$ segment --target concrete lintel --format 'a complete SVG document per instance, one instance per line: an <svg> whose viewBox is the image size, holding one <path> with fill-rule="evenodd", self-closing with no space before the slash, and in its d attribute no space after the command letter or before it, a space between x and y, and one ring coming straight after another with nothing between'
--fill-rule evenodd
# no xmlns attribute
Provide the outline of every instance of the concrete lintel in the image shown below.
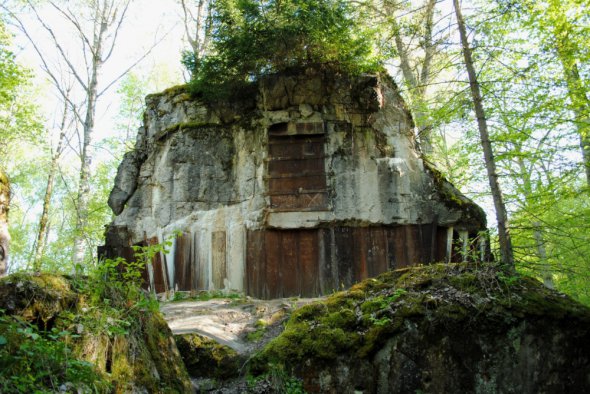
<svg viewBox="0 0 590 394"><path fill-rule="evenodd" d="M272 212L268 214L266 224L268 227L282 229L307 228L312 228L317 226L322 222L333 220L335 219L333 211L314 211L312 212Z"/></svg>

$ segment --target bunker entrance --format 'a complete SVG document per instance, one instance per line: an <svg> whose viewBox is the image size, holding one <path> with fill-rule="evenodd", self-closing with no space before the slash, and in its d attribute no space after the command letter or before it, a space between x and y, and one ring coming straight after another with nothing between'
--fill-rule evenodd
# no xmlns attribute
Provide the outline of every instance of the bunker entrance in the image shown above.
<svg viewBox="0 0 590 394"><path fill-rule="evenodd" d="M325 153L324 149L325 137L323 123L279 123L270 127L268 133L269 144L268 151L268 194L270 198L270 208L275 211L313 211L329 209L325 167Z"/></svg>

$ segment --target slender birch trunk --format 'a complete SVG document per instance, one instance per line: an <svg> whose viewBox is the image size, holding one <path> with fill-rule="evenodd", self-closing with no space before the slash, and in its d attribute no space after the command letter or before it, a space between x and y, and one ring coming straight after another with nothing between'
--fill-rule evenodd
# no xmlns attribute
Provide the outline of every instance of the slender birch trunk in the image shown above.
<svg viewBox="0 0 590 394"><path fill-rule="evenodd" d="M57 147L51 159L43 204L42 214L39 221L39 226L37 238L35 245L33 268L34 272L40 270L46 242L48 230L49 214L53 192L54 183L58 165L58 161L63 151L63 148L66 135L66 126L68 110L68 101L64 100L64 107L60 127L60 134Z"/></svg>
<svg viewBox="0 0 590 394"><path fill-rule="evenodd" d="M487 173L495 208L500 247L501 262L510 270L514 270L514 260L506 209L498 180L498 176L493 152L488 130L479 84L475 70L464 21L459 4L459 0L453 0L461 41L465 64L469 78L470 86L474 108L477 120Z"/></svg>
<svg viewBox="0 0 590 394"><path fill-rule="evenodd" d="M104 36L109 26L110 10L110 5L107 0L96 9L96 16L94 20L94 33L92 51L92 60L90 78L87 88L86 95L87 99L86 104L86 113L83 125L83 140L81 156L81 164L79 176L79 182L76 203L77 217L74 242L74 253L73 260L74 266L83 263L87 249L85 239L86 230L88 223L88 208L90 193L90 174L92 157L90 149L92 136L94 132L98 81L99 73L103 63L103 55L102 51Z"/></svg>
<svg viewBox="0 0 590 394"><path fill-rule="evenodd" d="M553 275L550 266L547 260L547 256L545 246L545 242L541 230L541 223L537 222L533 222L534 230L534 235L537 251L541 266L541 275L545 286L551 289L554 289L555 285L554 286Z"/></svg>
<svg viewBox="0 0 590 394"><path fill-rule="evenodd" d="M557 53L563 68L567 85L568 94L570 101L570 108L574 115L574 122L579 138L579 145L581 150L587 185L590 187L590 101L587 97L583 82L580 76L579 68L577 63L558 42Z"/></svg>
<svg viewBox="0 0 590 394"><path fill-rule="evenodd" d="M581 77L578 63L579 53L579 49L572 39L573 32L574 28L565 13L563 5L560 0L550 0L548 14L551 15L546 21L549 25L557 56L562 66L567 87L568 94L570 101L570 108L574 115L574 121L579 137L579 144L583 159L583 163L586 179L586 183L590 188L590 102L585 81Z"/></svg>
<svg viewBox="0 0 590 394"><path fill-rule="evenodd" d="M432 155L433 151L432 143L431 128L427 122L428 120L426 104L426 89L430 81L432 60L436 51L436 45L433 41L432 33L434 9L436 4L436 0L427 0L425 11L423 44L424 56L422 60L420 72L416 74L411 66L410 59L410 55L402 40L399 27L396 21L392 19L394 34L394 40L400 61L400 66L404 80L409 90L409 94L412 105L412 111L421 149L427 155Z"/></svg>
<svg viewBox="0 0 590 394"><path fill-rule="evenodd" d="M8 215L10 196L10 188L8 178L0 167L0 277L4 276L7 272L8 266L10 236L8 230Z"/></svg>

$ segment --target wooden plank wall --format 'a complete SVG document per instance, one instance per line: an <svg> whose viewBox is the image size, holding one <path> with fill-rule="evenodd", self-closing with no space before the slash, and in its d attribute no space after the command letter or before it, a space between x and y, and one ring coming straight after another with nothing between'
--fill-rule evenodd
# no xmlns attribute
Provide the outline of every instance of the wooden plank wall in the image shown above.
<svg viewBox="0 0 590 394"><path fill-rule="evenodd" d="M416 264L446 261L448 229L431 224L417 225L353 227L345 226L335 226L326 228L281 230L271 229L247 231L246 250L246 265L244 283L246 293L251 296L267 299L294 296L311 297L347 288L357 282L389 270ZM166 261L159 253L152 262L152 279L144 273L144 287L149 288L151 282L158 293L174 289L184 291L209 289L210 283L217 289L223 289L227 271L227 238L225 230L211 233L210 250L199 248L199 235L186 233L176 239L174 261ZM175 283L171 283L167 275L167 264L175 264ZM452 261L461 261L462 255L455 253L451 254ZM157 238L147 239L148 244L157 243ZM211 257L210 269L206 258L209 252Z"/></svg>
<svg viewBox="0 0 590 394"><path fill-rule="evenodd" d="M226 231L216 231L212 233L211 245L212 261L213 279L212 277L213 284L216 289L224 289L224 280L227 276L226 259Z"/></svg>
<svg viewBox="0 0 590 394"><path fill-rule="evenodd" d="M447 230L432 224L418 225L355 227L341 226L315 229L277 230L260 230L248 231L247 237L246 286L246 294L260 298L273 298L293 296L315 296L346 288L359 281L379 274L388 270L421 263L430 263L444 260L446 238Z"/></svg>
<svg viewBox="0 0 590 394"><path fill-rule="evenodd" d="M190 234L185 233L175 239L175 252L174 256L175 274L175 283L170 286L176 290L185 291L189 291L193 289L193 279L191 255L192 238Z"/></svg>

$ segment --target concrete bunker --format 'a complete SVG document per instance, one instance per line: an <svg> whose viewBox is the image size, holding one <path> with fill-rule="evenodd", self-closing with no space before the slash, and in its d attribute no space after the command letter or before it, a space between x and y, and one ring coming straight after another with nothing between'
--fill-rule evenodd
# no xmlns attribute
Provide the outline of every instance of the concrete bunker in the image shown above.
<svg viewBox="0 0 590 394"><path fill-rule="evenodd" d="M423 161L415 143L411 118L394 83L385 76L371 75L351 77L322 69L270 76L259 82L257 95L223 103L205 103L190 97L182 87L148 97L144 125L139 131L136 150L127 154L121 165L108 203L117 215L107 230L103 255L132 258L131 245L160 242L175 231L181 231L169 253L160 255L145 270L145 286L157 292L172 290L238 290L259 298L324 295L385 271L412 264L465 260L469 254L484 254L486 245L477 241L478 232L486 229L483 211L442 178L434 168Z"/></svg>

